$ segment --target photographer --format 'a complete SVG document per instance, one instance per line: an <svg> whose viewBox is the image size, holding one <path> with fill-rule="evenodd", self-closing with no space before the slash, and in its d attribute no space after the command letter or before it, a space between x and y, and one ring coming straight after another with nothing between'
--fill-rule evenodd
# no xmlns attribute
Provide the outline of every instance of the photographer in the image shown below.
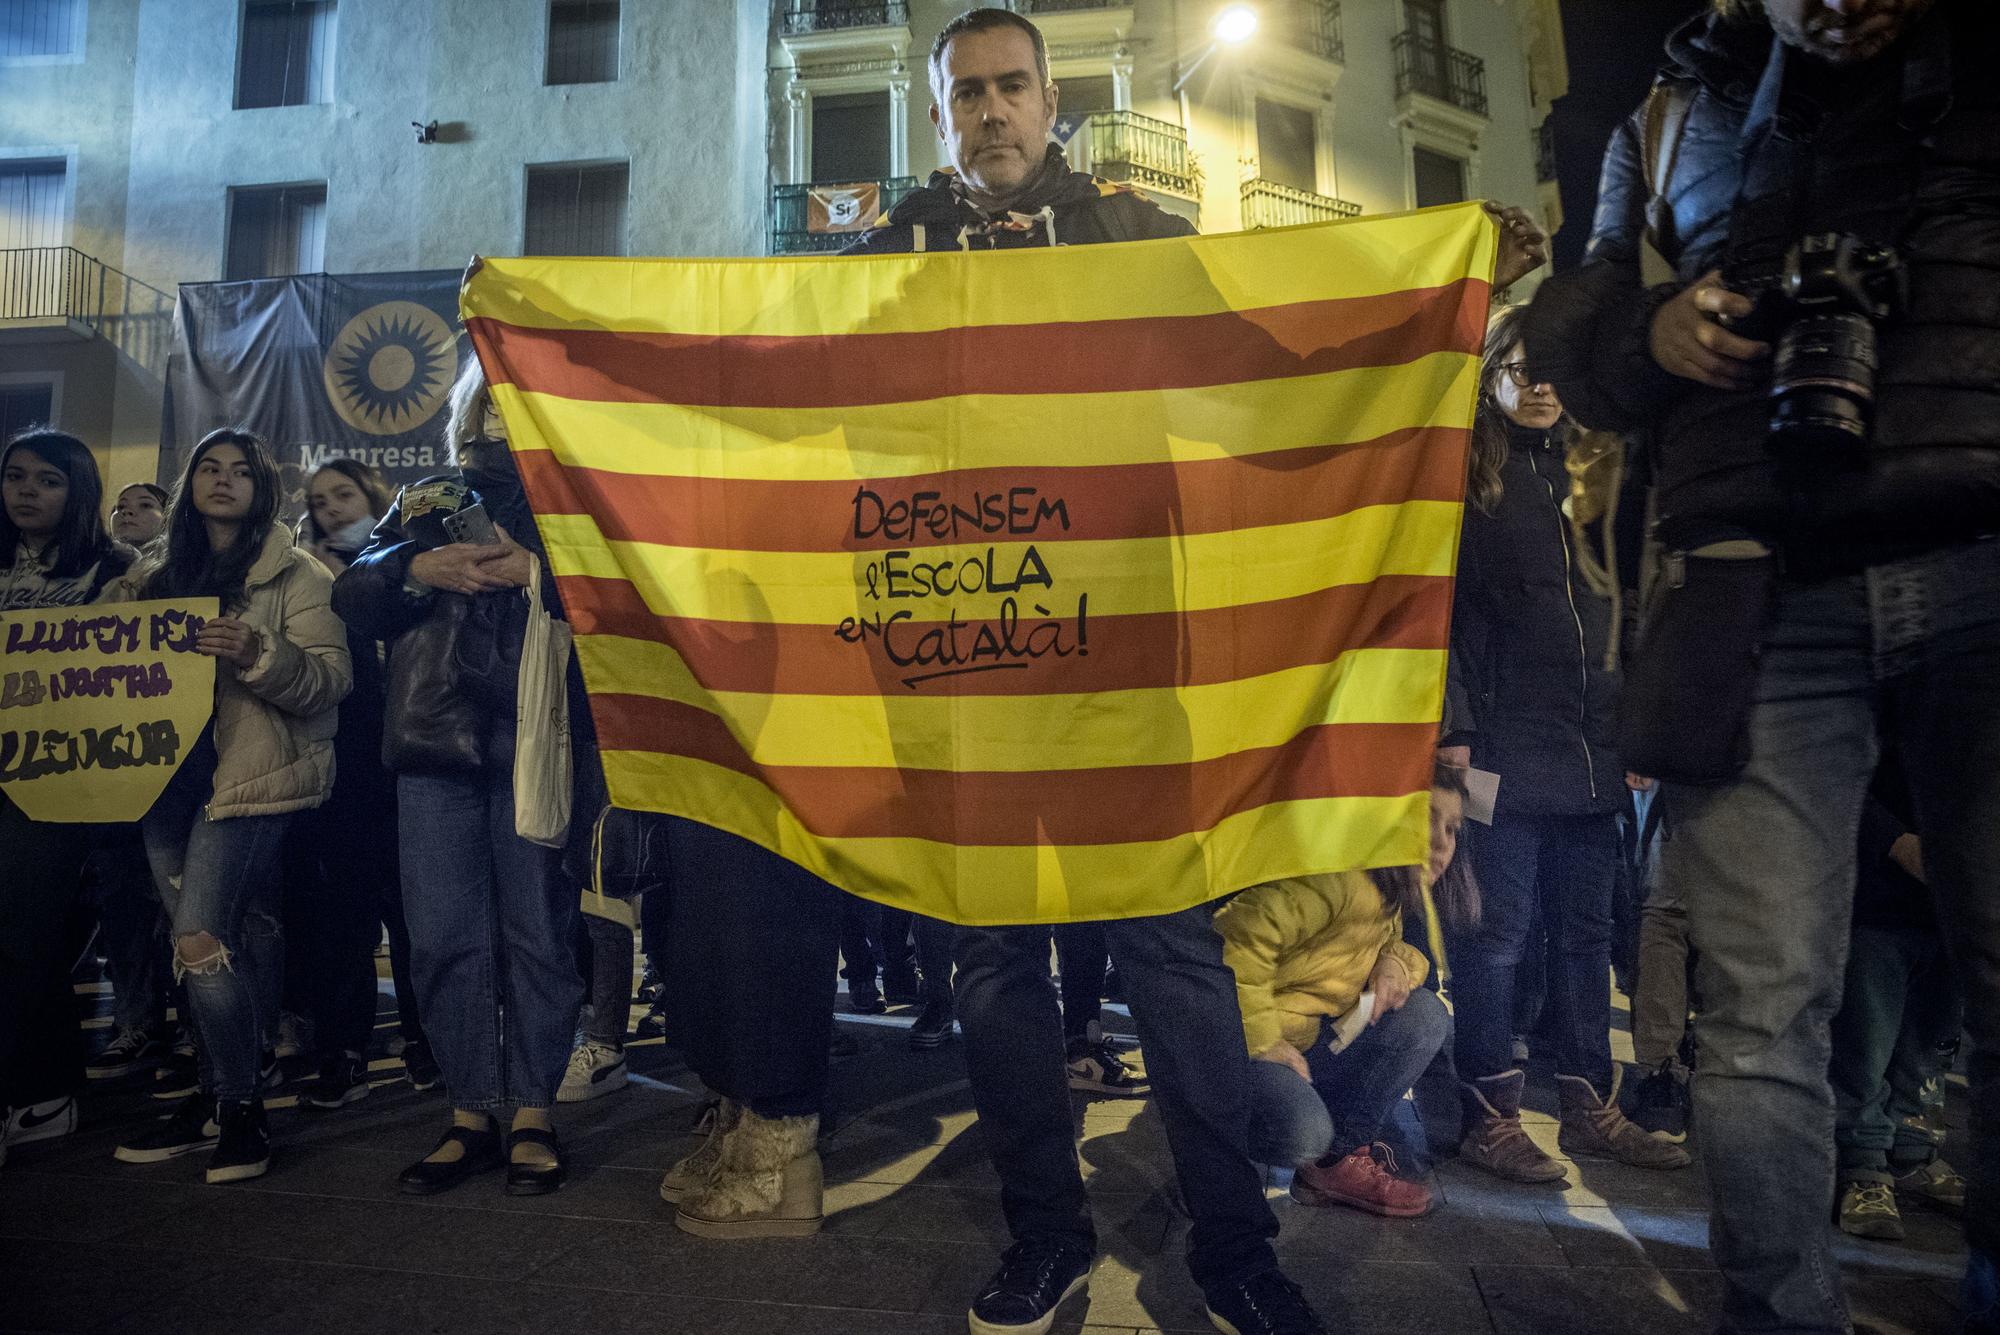
<svg viewBox="0 0 2000 1335"><path fill-rule="evenodd" d="M2000 12L1979 0L1733 0L1673 35L1663 79L1609 148L1587 264L1540 290L1526 337L1529 364L1588 426L1658 425L1658 536L1667 554L1627 683L1621 742L1627 764L1669 779L1678 825L1662 874L1688 905L1704 1004L1693 1110L1716 1192L1711 1245L1728 1282L1724 1329L1835 1332L1849 1329L1828 1240L1834 1181L1828 1021L1840 1003L1862 804L1884 738L1894 738L1908 763L1926 863L1963 983L1972 1042L1966 1329L2000 1331L1994 1262L2000 1251L2000 820L2000 410L2000 97L1981 54L2000 47ZM1642 239L1673 268L1672 282L1645 287Z"/></svg>

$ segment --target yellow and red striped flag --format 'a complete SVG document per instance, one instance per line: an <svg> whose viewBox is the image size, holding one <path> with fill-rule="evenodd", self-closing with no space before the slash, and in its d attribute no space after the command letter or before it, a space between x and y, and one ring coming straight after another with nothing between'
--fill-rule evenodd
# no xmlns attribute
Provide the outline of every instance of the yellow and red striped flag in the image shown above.
<svg viewBox="0 0 2000 1335"><path fill-rule="evenodd" d="M861 895L968 925L1112 918L1170 912L1279 876L1422 862L1465 468L1496 233L1476 204L1292 229L1078 248L823 259L490 259L461 298L571 619L614 803L689 817L745 836Z"/></svg>

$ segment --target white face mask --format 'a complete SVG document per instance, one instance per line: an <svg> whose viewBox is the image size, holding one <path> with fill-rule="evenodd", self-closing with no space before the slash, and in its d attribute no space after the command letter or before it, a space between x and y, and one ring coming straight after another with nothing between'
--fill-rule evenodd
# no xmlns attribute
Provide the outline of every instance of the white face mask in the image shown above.
<svg viewBox="0 0 2000 1335"><path fill-rule="evenodd" d="M358 552L366 548L376 520L371 516L364 516L351 522L329 536L328 544L338 550Z"/></svg>

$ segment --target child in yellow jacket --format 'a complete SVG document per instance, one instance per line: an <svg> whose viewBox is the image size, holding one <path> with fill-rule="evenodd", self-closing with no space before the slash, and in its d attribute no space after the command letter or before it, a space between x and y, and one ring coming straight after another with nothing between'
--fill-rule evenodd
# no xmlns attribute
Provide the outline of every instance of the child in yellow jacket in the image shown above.
<svg viewBox="0 0 2000 1335"><path fill-rule="evenodd" d="M1438 885L1455 919L1476 913L1462 870L1447 880L1463 815L1465 788L1461 772L1439 765L1433 787L1428 866L1298 877L1254 886L1228 903L1214 918L1234 973L1252 1066L1252 1153L1259 1161L1296 1167L1293 1197L1310 1205L1342 1203L1383 1215L1407 1218L1428 1213L1435 1201L1428 1187L1395 1176L1393 1158L1374 1146L1379 1127L1443 1045L1451 1020L1437 994L1422 987L1429 968L1424 954L1403 940L1403 912L1426 913L1427 887Z"/></svg>

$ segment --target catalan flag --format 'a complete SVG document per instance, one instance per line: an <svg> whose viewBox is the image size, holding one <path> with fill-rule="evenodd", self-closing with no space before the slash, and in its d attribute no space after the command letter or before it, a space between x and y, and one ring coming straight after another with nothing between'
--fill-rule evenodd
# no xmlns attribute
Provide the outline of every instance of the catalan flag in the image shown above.
<svg viewBox="0 0 2000 1335"><path fill-rule="evenodd" d="M856 894L970 925L1164 914L1279 876L1422 862L1465 469L1496 233L1476 204L1291 229L1080 248L866 257L696 260L490 259L465 286L462 310L504 420L573 628L614 803L687 817L744 835Z"/></svg>

